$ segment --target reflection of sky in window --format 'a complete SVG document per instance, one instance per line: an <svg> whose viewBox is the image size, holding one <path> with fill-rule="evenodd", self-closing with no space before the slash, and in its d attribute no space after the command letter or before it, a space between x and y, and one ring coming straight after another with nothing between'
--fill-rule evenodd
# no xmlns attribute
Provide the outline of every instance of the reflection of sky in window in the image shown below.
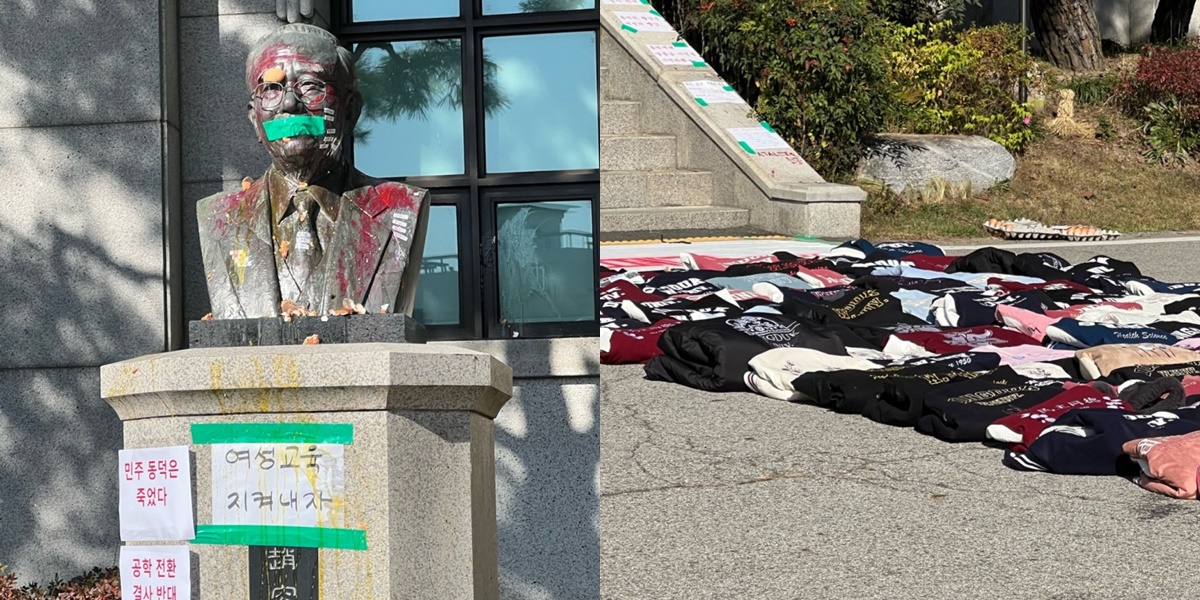
<svg viewBox="0 0 1200 600"><path fill-rule="evenodd" d="M423 256L430 257L453 255L458 256L458 231L456 215L456 207L451 205L436 205L430 207L429 219Z"/></svg>
<svg viewBox="0 0 1200 600"><path fill-rule="evenodd" d="M384 177L461 174L465 172L463 148L463 120L461 108L447 102L440 105L429 106L425 115L406 116L402 114L393 119L377 120L365 108L357 129L370 132L365 140L354 140L354 162L357 169L371 176ZM384 49L370 48L365 51L357 64L360 72L377 68L382 60L390 60ZM420 48L422 41L391 43L397 55ZM433 92L435 97L444 96L445 90Z"/></svg>
<svg viewBox="0 0 1200 600"><path fill-rule="evenodd" d="M596 169L599 165L599 145L598 98L596 76L596 33L582 32L484 38L485 56L497 64L497 82L510 105L486 117L487 169L491 173L575 169Z"/></svg>
<svg viewBox="0 0 1200 600"><path fill-rule="evenodd" d="M483 0L483 14L487 15L494 14L502 14L585 9L596 8L595 0Z"/></svg>
<svg viewBox="0 0 1200 600"><path fill-rule="evenodd" d="M450 17L459 16L459 0L352 0L352 19L359 22L370 21L427 18Z"/></svg>

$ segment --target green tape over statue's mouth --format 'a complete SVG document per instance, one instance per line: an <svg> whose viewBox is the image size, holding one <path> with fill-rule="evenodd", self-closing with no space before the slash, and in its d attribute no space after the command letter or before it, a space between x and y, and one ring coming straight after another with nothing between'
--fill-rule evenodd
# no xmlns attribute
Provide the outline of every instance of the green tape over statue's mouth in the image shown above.
<svg viewBox="0 0 1200 600"><path fill-rule="evenodd" d="M288 137L306 136L321 136L325 134L325 118L316 116L292 116L263 122L264 133L269 141L273 141Z"/></svg>

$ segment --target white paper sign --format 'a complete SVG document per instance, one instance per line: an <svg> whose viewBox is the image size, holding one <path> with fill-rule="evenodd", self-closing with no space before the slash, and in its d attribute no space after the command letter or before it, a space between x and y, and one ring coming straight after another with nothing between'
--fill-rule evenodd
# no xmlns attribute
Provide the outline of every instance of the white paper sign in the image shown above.
<svg viewBox="0 0 1200 600"><path fill-rule="evenodd" d="M340 444L246 444L212 444L212 524L217 525L268 525L322 527L345 527L344 460L344 446Z"/></svg>
<svg viewBox="0 0 1200 600"><path fill-rule="evenodd" d="M697 101L702 105L725 103L743 103L742 98L729 86L722 81L700 80L696 81L687 81L683 84Z"/></svg>
<svg viewBox="0 0 1200 600"><path fill-rule="evenodd" d="M190 600L191 585L190 560L188 546L122 546L120 553L120 576L121 596L122 600Z"/></svg>
<svg viewBox="0 0 1200 600"><path fill-rule="evenodd" d="M675 44L650 44L646 47L658 61L665 66L702 66L706 64L703 57L685 42L680 42Z"/></svg>
<svg viewBox="0 0 1200 600"><path fill-rule="evenodd" d="M753 151L776 149L789 149L790 145L776 133L761 126L752 127L730 128L726 130L744 147L748 147Z"/></svg>
<svg viewBox="0 0 1200 600"><path fill-rule="evenodd" d="M119 511L121 540L126 541L187 541L195 538L190 464L187 446L119 450Z"/></svg>
<svg viewBox="0 0 1200 600"><path fill-rule="evenodd" d="M670 23L659 15L651 12L615 12L614 15L617 16L624 26L634 29L636 33L640 31L657 32L673 32L674 30Z"/></svg>

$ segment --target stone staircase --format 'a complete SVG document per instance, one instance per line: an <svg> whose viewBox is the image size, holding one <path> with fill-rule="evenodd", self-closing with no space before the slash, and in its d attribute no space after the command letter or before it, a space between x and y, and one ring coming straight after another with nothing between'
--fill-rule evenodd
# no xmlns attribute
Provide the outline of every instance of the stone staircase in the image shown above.
<svg viewBox="0 0 1200 600"><path fill-rule="evenodd" d="M642 102L611 97L614 86L606 85L609 69L601 65L600 139L601 197L601 231L610 237L644 231L648 238L652 233L689 231L689 232L744 229L749 225L749 209L714 205L713 172L683 168L677 159L680 154L676 136L644 133L642 127Z"/></svg>

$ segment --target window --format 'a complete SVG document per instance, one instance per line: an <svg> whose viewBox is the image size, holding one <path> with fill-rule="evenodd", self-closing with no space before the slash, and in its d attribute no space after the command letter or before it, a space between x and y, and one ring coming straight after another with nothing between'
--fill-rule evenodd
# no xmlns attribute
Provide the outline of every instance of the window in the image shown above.
<svg viewBox="0 0 1200 600"><path fill-rule="evenodd" d="M432 205L414 317L426 325L430 339L595 336L598 330L596 277L599 188L598 8L595 0L340 0L333 29L355 57L364 99L363 113L347 150L356 168L371 176L409 183L429 189Z"/></svg>

